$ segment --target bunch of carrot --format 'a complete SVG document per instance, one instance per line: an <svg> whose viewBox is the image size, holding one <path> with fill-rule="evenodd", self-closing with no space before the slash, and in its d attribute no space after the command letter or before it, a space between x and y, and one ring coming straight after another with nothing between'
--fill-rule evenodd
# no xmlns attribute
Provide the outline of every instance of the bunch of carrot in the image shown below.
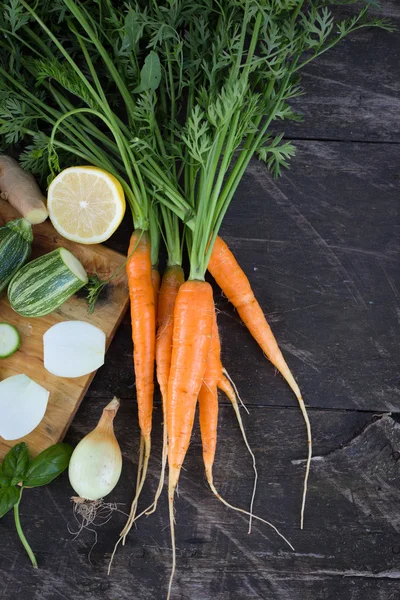
<svg viewBox="0 0 400 600"><path fill-rule="evenodd" d="M247 443L240 417L235 389L222 365L212 288L204 276L209 271L271 363L278 369L296 396L306 424L308 450L301 510L302 528L311 454L311 427L301 392L283 356L247 278L227 245L217 234L249 161L256 155L277 176L294 153L294 147L283 139L283 133L271 133L271 128L282 120L302 118L290 105L292 99L302 94L299 84L299 71L350 33L368 25L391 29L385 20L367 19L368 3L354 16L338 21L329 10L329 5L349 4L349 0L219 0L178 0L126 3L122 9L107 0L89 4L80 0L44 0L34 7L25 0L13 1L12 18L3 22L4 44L9 51L10 63L0 60L3 102L14 119L4 132L9 143L28 137L32 141L22 156L23 165L37 174L52 174L73 160L106 169L120 181L132 213L134 228L128 253L127 271L130 290L134 365L141 437L136 490L130 515L119 541L124 540L137 516L138 501L145 482L150 457L155 364L164 412L164 439L161 477L154 502L148 511L155 510L163 485L165 468L168 461L168 492L172 541L174 547L173 498L191 435L198 402L204 461L208 483L216 496L212 473L217 441L218 388L231 400ZM161 283L157 267L160 236L165 240L169 259ZM187 248L191 268L186 282L182 268L182 247ZM28 52L30 60L14 60Z"/></svg>
<svg viewBox="0 0 400 600"><path fill-rule="evenodd" d="M221 363L221 349L211 285L203 279L190 279L185 282L181 265L170 261L163 275L160 290L151 265L149 237L142 232L133 232L128 253L137 245L127 265L127 271L131 302L132 329L139 421L143 439L140 453L137 492L132 505L130 517L120 537L125 538L135 519L138 499L146 476L151 444L150 440L153 400L153 367L155 359L157 379L161 390L164 419L164 448L160 483L154 503L145 513L154 510L162 487L166 456L169 465L168 492L174 559L175 566L174 520L173 501L182 466L191 438L197 403L198 401L204 464L208 483L217 497L232 508L263 521L251 513L230 505L220 496L214 486L212 471L216 451L218 414L218 388L231 400L241 423L235 391ZM222 290L233 304L267 356L289 383L302 402L300 393L259 304L251 290L250 284L225 242L218 236L211 254L209 270L220 284Z"/></svg>

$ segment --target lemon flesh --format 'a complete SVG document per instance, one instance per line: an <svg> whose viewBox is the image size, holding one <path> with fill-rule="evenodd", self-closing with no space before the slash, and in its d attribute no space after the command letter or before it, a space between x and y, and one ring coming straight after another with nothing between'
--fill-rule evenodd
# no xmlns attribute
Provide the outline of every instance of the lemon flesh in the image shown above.
<svg viewBox="0 0 400 600"><path fill-rule="evenodd" d="M124 215L126 206L124 193L121 184L113 175L99 168L87 166L65 168L53 181L48 189L48 209L51 222L59 234L69 240L84 244L94 244L104 242L113 234L120 224Z"/></svg>

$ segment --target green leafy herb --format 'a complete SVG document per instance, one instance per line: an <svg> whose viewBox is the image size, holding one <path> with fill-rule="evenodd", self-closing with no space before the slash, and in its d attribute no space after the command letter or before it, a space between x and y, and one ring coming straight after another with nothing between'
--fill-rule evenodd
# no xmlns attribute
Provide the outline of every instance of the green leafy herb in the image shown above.
<svg viewBox="0 0 400 600"><path fill-rule="evenodd" d="M133 90L134 93L139 93L150 90L156 90L160 84L161 76L161 69L160 60L157 54L152 50L145 59L144 64L140 73L140 85Z"/></svg>
<svg viewBox="0 0 400 600"><path fill-rule="evenodd" d="M23 480L26 471L30 460L28 448L23 441L12 448L6 455L2 464L2 472L10 481L11 485L15 485Z"/></svg>
<svg viewBox="0 0 400 600"><path fill-rule="evenodd" d="M22 442L15 446L8 452L0 466L0 519L13 508L16 528L20 539L32 563L33 567L37 569L37 561L23 532L20 521L19 509L23 488L28 487L36 487L47 485L67 468L72 452L72 447L64 443L56 444L45 450L31 461L26 443Z"/></svg>
<svg viewBox="0 0 400 600"><path fill-rule="evenodd" d="M30 462L24 476L24 486L29 487L37 487L46 485L52 481L67 468L72 452L72 447L68 444L64 443L60 443L52 446L42 452Z"/></svg>
<svg viewBox="0 0 400 600"><path fill-rule="evenodd" d="M86 300L88 307L88 311L91 315L94 311L95 305L99 297L105 288L110 284L111 280L117 276L126 266L126 265L134 253L141 239L143 234L141 234L131 252L123 262L112 274L109 278L103 280L95 273L89 276L89 280L87 285L84 287L87 293Z"/></svg>
<svg viewBox="0 0 400 600"><path fill-rule="evenodd" d="M151 229L153 205L159 204L165 232L175 250L180 249L179 230L167 215L170 210L189 228L191 277L203 279L215 237L250 160L255 156L261 158L276 178L288 166L294 153L293 145L282 138L281 123L286 120L300 120L301 116L292 106L293 99L301 95L300 73L305 66L341 42L345 36L367 27L378 27L391 31L393 27L389 21L369 15L369 7L377 3L373 0L361 0L355 14L344 19L337 18L335 8L341 5L356 5L356 0L198 0L134 2L121 5L109 1L88 3L81 0L44 0L35 4L24 0L0 0L2 43L6 51L0 54L0 105L4 107L0 117L0 133L5 147L14 141L29 140L22 158L24 167L45 177L76 161L97 166L114 174L121 182L131 210L135 228L145 231ZM89 300L92 308L103 283L92 281Z"/></svg>
<svg viewBox="0 0 400 600"><path fill-rule="evenodd" d="M0 466L0 488L3 487L7 487L10 485L11 481L11 479L5 475L4 475L1 463Z"/></svg>
<svg viewBox="0 0 400 600"><path fill-rule="evenodd" d="M88 306L88 310L89 314L93 314L97 301L101 294L108 284L110 280L102 280L97 274L89 275L89 280L87 285L85 288L87 292L86 301Z"/></svg>
<svg viewBox="0 0 400 600"><path fill-rule="evenodd" d="M18 501L20 496L20 489L14 486L9 486L7 487L2 487L0 490L0 518L4 516L8 512L11 510Z"/></svg>
<svg viewBox="0 0 400 600"><path fill-rule="evenodd" d="M24 12L23 8L20 4L19 0L11 0L5 5L4 17L10 24L12 32L14 33L28 22L29 18Z"/></svg>
<svg viewBox="0 0 400 600"><path fill-rule="evenodd" d="M257 150L258 157L266 163L268 168L276 179L281 173L281 167L288 168L289 166L289 159L296 154L296 147L290 142L286 142L282 143L283 134L281 134L272 139L269 136L265 141L265 143L270 142L266 145L261 147Z"/></svg>

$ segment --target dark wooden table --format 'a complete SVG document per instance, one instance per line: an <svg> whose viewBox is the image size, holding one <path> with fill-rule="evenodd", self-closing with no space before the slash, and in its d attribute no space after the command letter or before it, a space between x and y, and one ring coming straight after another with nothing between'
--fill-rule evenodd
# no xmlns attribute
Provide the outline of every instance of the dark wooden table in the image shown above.
<svg viewBox="0 0 400 600"><path fill-rule="evenodd" d="M174 598L181 600L391 600L400 599L400 384L399 380L400 300L400 185L400 34L364 29L308 68L303 79L308 95L299 100L306 122L286 127L286 136L297 141L298 154L281 180L274 182L260 162L251 163L223 226L223 233L249 277L307 400L314 436L314 452L304 532L299 530L299 513L306 446L304 425L294 396L263 356L226 300L216 293L225 367L232 373L251 414L243 419L257 458L260 477L255 512L271 520L288 536L296 549L292 553L270 529L255 524L252 536L247 535L246 519L221 506L207 488L203 472L200 439L196 428L180 484L180 495L176 503L178 561ZM11 514L0 522L0 598L42 600L163 600L171 558L166 498L155 515L141 522L118 553L111 578L105 571L124 517L118 513L97 532L98 540L88 560L95 534L87 530L74 541L67 527L74 527L68 480L66 474L50 486L27 493L22 508L22 522L41 567L33 571L14 530ZM115 426L125 459L121 481L111 498L126 510L132 497L137 462L138 432L128 316L117 334L109 352L66 438L74 444L94 426L102 406L115 394L122 398L122 407ZM222 494L233 503L248 506L252 483L251 463L242 442L231 407L222 399L215 481ZM160 399L155 398L154 453L142 504L151 500L157 484L161 438ZM400 1L382 0L383 12L400 25ZM123 252L127 248L129 221L110 244Z"/></svg>

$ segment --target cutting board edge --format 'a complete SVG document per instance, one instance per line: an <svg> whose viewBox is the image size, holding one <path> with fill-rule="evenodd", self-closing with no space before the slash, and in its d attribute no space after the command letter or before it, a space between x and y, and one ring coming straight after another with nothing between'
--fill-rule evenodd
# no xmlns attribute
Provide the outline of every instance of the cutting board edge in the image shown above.
<svg viewBox="0 0 400 600"><path fill-rule="evenodd" d="M43 450L53 444L62 441L67 433L76 414L98 370L85 377L84 385L68 386L69 390L61 392L65 399L65 407L52 423L56 425L53 433L43 435L45 429L40 429L40 425L32 432L19 440L12 441L0 439L0 456L3 457L18 441L26 441L32 455L36 455ZM106 349L107 351L129 307L129 293L126 275L122 269L120 275L111 282L112 291L110 304L99 302L99 313L94 312L94 321L84 308L83 298L75 296L70 300L81 305L76 315L74 304L67 306L70 301L66 302L67 309L61 317L62 320L81 319L90 322L104 330L106 334ZM103 244L95 245L74 245L73 252L77 249L82 256L78 256L90 273L90 267L86 267L85 260L96 269L102 279L108 279L109 275L126 261L126 255ZM73 243L60 238L49 220L34 227L35 231L36 249L41 248L43 253L61 245L69 247ZM20 217L6 201L0 200L0 225L13 218ZM9 376L9 365L3 365L2 378ZM17 362L17 366L23 372L23 367ZM45 368L41 363L40 372ZM83 317L84 311L88 318ZM107 364L107 354L104 362ZM27 375L33 377L32 372Z"/></svg>
<svg viewBox="0 0 400 600"><path fill-rule="evenodd" d="M72 422L76 415L89 389L92 382L98 371L98 369L90 375L86 386L82 390L82 392L72 413L69 420L66 424L64 428L59 437L58 442L62 442L70 427ZM128 297L119 318L114 327L107 342L106 348L106 352L107 352L118 329L128 309L129 305L129 297Z"/></svg>

